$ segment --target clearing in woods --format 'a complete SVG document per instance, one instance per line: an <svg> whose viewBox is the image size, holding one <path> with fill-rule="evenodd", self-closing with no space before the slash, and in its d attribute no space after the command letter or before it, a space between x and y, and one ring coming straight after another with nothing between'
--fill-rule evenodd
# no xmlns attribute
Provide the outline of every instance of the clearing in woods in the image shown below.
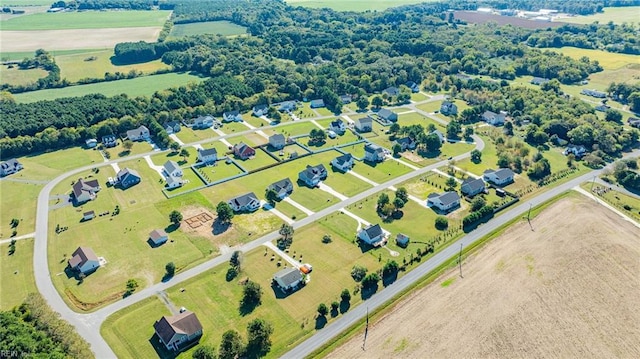
<svg viewBox="0 0 640 359"><path fill-rule="evenodd" d="M331 358L358 358L421 357L426 353L438 358L525 357L640 357L640 314L637 310L637 299L640 295L637 279L640 268L640 240L637 227L602 206L576 194L570 194L542 211L532 222L534 232L525 221L512 226L462 263L464 279L459 277L457 268L450 270L428 286L412 293L384 316L369 325L366 352L362 350L363 337L361 332L330 354Z"/></svg>
<svg viewBox="0 0 640 359"><path fill-rule="evenodd" d="M609 7L603 8L603 13L599 13L591 15L560 18L554 19L557 21L580 24L590 24L597 21L601 24L605 24L611 21L617 24L628 23L640 23L640 7L636 6L634 7Z"/></svg>

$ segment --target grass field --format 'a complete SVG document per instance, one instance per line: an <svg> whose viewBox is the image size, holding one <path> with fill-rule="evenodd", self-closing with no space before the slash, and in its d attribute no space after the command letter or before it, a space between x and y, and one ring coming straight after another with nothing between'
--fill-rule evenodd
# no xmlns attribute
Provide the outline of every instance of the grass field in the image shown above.
<svg viewBox="0 0 640 359"><path fill-rule="evenodd" d="M96 150L91 150L78 147L71 147L71 148L59 150L53 152L41 153L18 158L25 168L11 177L16 178L30 180L50 180L63 173L75 168L95 163L99 163L103 160L101 154Z"/></svg>
<svg viewBox="0 0 640 359"><path fill-rule="evenodd" d="M601 50L584 49L573 47L554 48L553 51L559 52L574 59L578 60L582 57L585 56L593 60L597 60L604 70L616 70L631 64L639 65L639 57L636 55L614 53Z"/></svg>
<svg viewBox="0 0 640 359"><path fill-rule="evenodd" d="M52 4L50 0L7 0L2 2L2 6L49 6Z"/></svg>
<svg viewBox="0 0 640 359"><path fill-rule="evenodd" d="M2 22L2 31L47 30L76 29L90 29L113 28L136 27L162 27L170 14L170 11L88 11L80 12L41 13L18 17L4 21Z"/></svg>
<svg viewBox="0 0 640 359"><path fill-rule="evenodd" d="M1 57L3 61L17 61L21 60L25 58L34 58L34 51L14 52L4 52L3 50ZM46 50L55 57L65 55L70 55L89 52L102 51L99 49L78 49L74 50Z"/></svg>
<svg viewBox="0 0 640 359"><path fill-rule="evenodd" d="M562 18L557 19L556 21L579 24L590 24L597 21L601 24L605 24L611 21L617 24L628 23L636 23L640 22L640 6L633 7L607 7L603 8L603 13L599 13L591 15Z"/></svg>
<svg viewBox="0 0 640 359"><path fill-rule="evenodd" d="M33 271L33 251L34 239L25 239L16 242L16 250L14 254L10 256L8 254L9 243L0 245L0 310L8 310L15 306L19 305L26 297L28 293L37 292Z"/></svg>
<svg viewBox="0 0 640 359"><path fill-rule="evenodd" d="M247 28L227 21L210 21L208 22L201 22L185 24L177 24L173 26L170 34L170 38L176 38L195 35L206 34L216 34L226 36L239 35L246 34Z"/></svg>
<svg viewBox="0 0 640 359"><path fill-rule="evenodd" d="M411 171L411 168L396 161L390 160L383 161L385 162L378 163L373 166L363 162L359 162L354 168L354 171L359 174L366 177L375 182L382 183L392 179L393 178L407 173Z"/></svg>
<svg viewBox="0 0 640 359"><path fill-rule="evenodd" d="M616 208L623 213L637 222L640 223L640 199L625 194L618 191L614 188L602 193L602 189L607 187L600 184L594 184L590 182L585 182L581 186L584 190L589 191L593 188L594 192L591 193L603 200Z"/></svg>
<svg viewBox="0 0 640 359"><path fill-rule="evenodd" d="M0 182L0 201L2 204L2 210L0 210L0 239L6 239L10 237L13 230L10 225L11 219L16 218L20 220L20 223L16 229L18 236L33 232L35 229L35 219L36 205L38 194L43 189L43 184L33 184L8 181L5 180Z"/></svg>
<svg viewBox="0 0 640 359"><path fill-rule="evenodd" d="M203 80L202 78L184 73L170 73L158 75L141 77L133 79L121 80L93 84L73 86L64 88L42 90L13 95L17 103L28 103L43 100L51 100L59 98L80 96L92 93L100 93L106 96L113 96L124 93L132 97L139 96L148 96L157 91L168 88L181 86L191 82L199 82Z"/></svg>
<svg viewBox="0 0 640 359"><path fill-rule="evenodd" d="M375 11L373 10L381 11L391 7L401 6L402 5L415 4L423 2L429 2L429 0L372 0L368 1L354 0L291 0L286 3L295 6L301 6L313 8L331 8L337 11L352 11L363 12L368 10Z"/></svg>
<svg viewBox="0 0 640 359"><path fill-rule="evenodd" d="M22 70L15 67L11 69L4 65L0 66L0 83L4 84L17 85L26 85L35 82L39 79L44 77L48 74L46 70L40 69L34 69Z"/></svg>

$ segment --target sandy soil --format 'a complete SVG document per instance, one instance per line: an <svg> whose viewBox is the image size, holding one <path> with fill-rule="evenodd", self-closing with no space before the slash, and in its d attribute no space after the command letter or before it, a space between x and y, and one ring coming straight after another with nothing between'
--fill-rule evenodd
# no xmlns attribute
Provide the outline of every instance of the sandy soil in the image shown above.
<svg viewBox="0 0 640 359"><path fill-rule="evenodd" d="M586 199L577 197L564 199L554 204L533 220L533 232L525 222L515 225L476 254L464 261L462 279L454 269L423 289L412 294L387 315L370 325L365 352L362 348L363 338L360 334L328 356L332 358L623 358L640 358L640 312L637 307L640 296L640 235L638 229L612 212Z"/></svg>
<svg viewBox="0 0 640 359"><path fill-rule="evenodd" d="M135 27L131 28L78 29L66 30L13 31L0 31L0 42L2 52L15 52L34 51L40 48L48 50L100 49L103 48L112 48L118 43L132 41L142 41L155 42L161 30L159 27Z"/></svg>

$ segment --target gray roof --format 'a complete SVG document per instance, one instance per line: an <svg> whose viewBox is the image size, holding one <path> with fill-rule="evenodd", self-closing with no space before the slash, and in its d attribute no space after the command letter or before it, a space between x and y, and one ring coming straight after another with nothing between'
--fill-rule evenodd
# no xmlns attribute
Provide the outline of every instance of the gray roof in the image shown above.
<svg viewBox="0 0 640 359"><path fill-rule="evenodd" d="M214 154L217 155L217 151L215 148L211 148L209 149L198 149L198 152L203 156L209 156Z"/></svg>
<svg viewBox="0 0 640 359"><path fill-rule="evenodd" d="M386 93L391 96L397 96L400 92L400 90L396 87L392 87L394 86L386 88L381 92Z"/></svg>
<svg viewBox="0 0 640 359"><path fill-rule="evenodd" d="M0 165L2 169L17 168L20 164L18 160L14 158L10 159L8 159L8 160L1 163Z"/></svg>
<svg viewBox="0 0 640 359"><path fill-rule="evenodd" d="M337 164L341 165L352 160L353 156L349 153L347 153L337 157L335 158Z"/></svg>
<svg viewBox="0 0 640 359"><path fill-rule="evenodd" d="M300 174L304 173L305 177L312 179L312 178L322 176L326 174L326 169L323 164L318 164L320 165L313 166L307 165L305 169Z"/></svg>
<svg viewBox="0 0 640 359"><path fill-rule="evenodd" d="M183 179L172 176L169 176L166 181L169 186L171 187L175 183L181 184Z"/></svg>
<svg viewBox="0 0 640 359"><path fill-rule="evenodd" d="M484 171L484 174L489 174L493 173L499 180L503 180L514 176L514 172L510 169L506 168L501 168L497 170L494 170L491 169Z"/></svg>
<svg viewBox="0 0 640 359"><path fill-rule="evenodd" d="M401 242L406 242L410 239L409 236L406 235L401 233L398 233L396 239L397 241L403 243Z"/></svg>
<svg viewBox="0 0 640 359"><path fill-rule="evenodd" d="M365 152L376 153L381 152L383 151L382 147L379 146L375 144L369 143L368 142L365 146Z"/></svg>
<svg viewBox="0 0 640 359"><path fill-rule="evenodd" d="M457 192L449 191L451 192L445 192L441 194L438 196L443 205L447 206L460 200L460 197Z"/></svg>
<svg viewBox="0 0 640 359"><path fill-rule="evenodd" d="M258 105L257 105L253 107L253 111L260 111L268 108L270 106L266 104L260 104Z"/></svg>
<svg viewBox="0 0 640 359"><path fill-rule="evenodd" d="M164 127L166 128L169 127L173 128L180 125L179 122L175 121L171 121L166 123L165 123Z"/></svg>
<svg viewBox="0 0 640 359"><path fill-rule="evenodd" d="M284 135L280 133L277 133L269 137L270 142L271 140L272 139L278 141L285 141L285 137Z"/></svg>
<svg viewBox="0 0 640 359"><path fill-rule="evenodd" d="M230 116L235 117L239 115L240 114L238 110L234 110L232 111L224 112L223 115L224 117L228 117Z"/></svg>
<svg viewBox="0 0 640 359"><path fill-rule="evenodd" d="M272 183L268 188L274 190L279 193L283 190L287 190L291 188L293 188L293 184L289 178L286 178L279 181Z"/></svg>
<svg viewBox="0 0 640 359"><path fill-rule="evenodd" d="M211 122L215 119L211 116L207 115L208 116L201 116L197 117L194 121L195 123L210 122Z"/></svg>
<svg viewBox="0 0 640 359"><path fill-rule="evenodd" d="M358 123L362 125L367 125L371 126L372 124L372 120L368 115L367 117L361 118L356 120L356 123Z"/></svg>
<svg viewBox="0 0 640 359"><path fill-rule="evenodd" d="M339 127L343 124L345 123L340 119L335 119L337 120L332 121L330 124L331 127Z"/></svg>
<svg viewBox="0 0 640 359"><path fill-rule="evenodd" d="M475 192L485 187L485 185L484 181L480 178L470 178L472 177L465 179L462 184L462 188L467 187L469 187L469 191L471 192Z"/></svg>
<svg viewBox="0 0 640 359"><path fill-rule="evenodd" d="M405 137L396 139L396 140L397 143L402 145L403 144L409 145L415 141L409 137Z"/></svg>
<svg viewBox="0 0 640 359"><path fill-rule="evenodd" d="M253 201L253 200L258 201L258 200L257 196L252 192L250 192L233 198L228 201L236 204L237 206L242 207L246 206L248 204Z"/></svg>
<svg viewBox="0 0 640 359"><path fill-rule="evenodd" d="M95 192L99 188L99 184L98 180L94 179L92 180L86 181L81 178L72 186L73 193L76 198L78 198L84 191Z"/></svg>
<svg viewBox="0 0 640 359"><path fill-rule="evenodd" d="M394 112L388 109L384 108L383 108L378 111L378 114L380 117L387 118L395 114Z"/></svg>
<svg viewBox="0 0 640 359"><path fill-rule="evenodd" d="M127 136L140 136L144 131L148 132L149 131L147 127L143 125L141 125L141 126L135 129L127 131Z"/></svg>
<svg viewBox="0 0 640 359"><path fill-rule="evenodd" d="M190 336L202 330L202 326L194 312L186 311L174 316L164 316L154 324L155 331L164 343L168 343L175 334L185 334Z"/></svg>
<svg viewBox="0 0 640 359"><path fill-rule="evenodd" d="M300 281L302 278L302 274L299 269L295 268L286 268L274 274L274 279L279 279L282 284L288 287L295 283L296 281Z"/></svg>
<svg viewBox="0 0 640 359"><path fill-rule="evenodd" d="M138 178L141 178L139 174L136 170L127 168L120 170L117 175L117 178L120 180L128 176L134 176Z"/></svg>
<svg viewBox="0 0 640 359"><path fill-rule="evenodd" d="M69 261L69 266L74 267L80 266L90 260L94 261L98 261L98 258L91 248L87 247L79 247L72 253L72 257Z"/></svg>
<svg viewBox="0 0 640 359"><path fill-rule="evenodd" d="M379 224L374 224L376 225L369 225L368 227L364 228L364 230L370 238L374 238L382 235L383 233L381 228Z"/></svg>
<svg viewBox="0 0 640 359"><path fill-rule="evenodd" d="M315 99L310 102L310 105L323 106L324 106L324 100L322 99Z"/></svg>
<svg viewBox="0 0 640 359"><path fill-rule="evenodd" d="M180 170L180 166L174 161L170 160L163 165L163 167L167 173L171 173L175 171L176 170Z"/></svg>

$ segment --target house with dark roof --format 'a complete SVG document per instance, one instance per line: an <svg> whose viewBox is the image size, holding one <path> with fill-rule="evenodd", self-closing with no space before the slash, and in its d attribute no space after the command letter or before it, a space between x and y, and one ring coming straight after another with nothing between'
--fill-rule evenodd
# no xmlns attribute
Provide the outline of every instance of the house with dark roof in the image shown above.
<svg viewBox="0 0 640 359"><path fill-rule="evenodd" d="M371 117L367 116L366 117L354 120L355 128L356 130L361 133L371 132L373 128L373 121Z"/></svg>
<svg viewBox="0 0 640 359"><path fill-rule="evenodd" d="M420 88L418 84L412 81L408 81L406 84L407 87L414 93L418 93L420 90Z"/></svg>
<svg viewBox="0 0 640 359"><path fill-rule="evenodd" d="M505 120L505 116L506 117L504 113L495 113L491 111L485 111L482 116L482 119L489 124L496 126L504 124Z"/></svg>
<svg viewBox="0 0 640 359"><path fill-rule="evenodd" d="M293 111L297 109L297 102L295 101L284 101L278 105L278 111L282 112L286 112Z"/></svg>
<svg viewBox="0 0 640 359"><path fill-rule="evenodd" d="M257 210L260 206L260 202L256 195L252 192L250 192L240 196L234 197L226 202L230 205L234 212L251 212Z"/></svg>
<svg viewBox="0 0 640 359"><path fill-rule="evenodd" d="M323 99L315 99L310 102L310 108L320 108L325 107L325 103Z"/></svg>
<svg viewBox="0 0 640 359"><path fill-rule="evenodd" d="M235 111L231 111L225 112L223 114L223 122L242 122L243 120L242 116L238 110L233 110Z"/></svg>
<svg viewBox="0 0 640 359"><path fill-rule="evenodd" d="M408 245L410 241L409 235L408 237L407 235L400 233L398 233L396 237L396 244L401 247L405 249Z"/></svg>
<svg viewBox="0 0 640 359"><path fill-rule="evenodd" d="M550 79L546 78L537 77L533 77L530 83L534 85L541 85L546 83L550 81Z"/></svg>
<svg viewBox="0 0 640 359"><path fill-rule="evenodd" d="M339 97L341 102L345 105L351 103L352 101L352 96L350 95L344 94L346 95L342 95Z"/></svg>
<svg viewBox="0 0 640 359"><path fill-rule="evenodd" d="M640 128L640 119L633 117L629 117L627 121L628 121L628 123L631 127Z"/></svg>
<svg viewBox="0 0 640 359"><path fill-rule="evenodd" d="M346 131L346 127L344 122L343 120L339 118L335 120L330 122L328 129L330 131L332 131L338 134L342 134Z"/></svg>
<svg viewBox="0 0 640 359"><path fill-rule="evenodd" d="M68 264L71 269L85 275L92 272L96 270L100 267L100 262L98 258L91 248L87 247L79 247L72 253L72 257L68 260Z"/></svg>
<svg viewBox="0 0 640 359"><path fill-rule="evenodd" d="M485 170L483 174L483 178L487 181L501 186L513 182L515 174L511 169L505 168L501 168L497 170L489 169Z"/></svg>
<svg viewBox="0 0 640 359"><path fill-rule="evenodd" d="M379 224L370 225L363 228L358 232L357 237L364 242L370 245L375 246L379 246L383 245L386 241L385 234Z"/></svg>
<svg viewBox="0 0 640 359"><path fill-rule="evenodd" d="M98 180L94 179L90 180L86 180L79 178L77 182L73 184L72 188L72 192L74 197L77 204L80 204L92 200L96 198L97 194L101 189Z"/></svg>
<svg viewBox="0 0 640 359"><path fill-rule="evenodd" d="M302 274L300 270L296 268L286 268L276 273L273 278L273 282L281 289L286 292L293 290L299 286L303 282L303 278Z"/></svg>
<svg viewBox="0 0 640 359"><path fill-rule="evenodd" d="M119 171L117 175L118 182L123 189L125 189L140 183L141 177L137 171L133 169L126 168Z"/></svg>
<svg viewBox="0 0 640 359"><path fill-rule="evenodd" d="M447 101L443 101L440 108L440 112L444 115L457 115L458 111L457 104L456 106L453 102Z"/></svg>
<svg viewBox="0 0 640 359"><path fill-rule="evenodd" d="M286 178L279 181L275 182L271 184L267 187L267 190L274 190L277 194L280 199L282 199L286 197L293 192L293 184L289 178Z"/></svg>
<svg viewBox="0 0 640 359"><path fill-rule="evenodd" d="M442 143L446 142L446 138L444 134L439 130L435 130L430 133L431 134L436 134L439 138Z"/></svg>
<svg viewBox="0 0 640 359"><path fill-rule="evenodd" d="M390 110L385 108L381 108L377 113L377 114L382 120L387 121L396 122L398 119L398 114Z"/></svg>
<svg viewBox="0 0 640 359"><path fill-rule="evenodd" d="M207 149L199 148L197 152L197 155L198 161L207 164L213 163L217 161L217 150L214 148Z"/></svg>
<svg viewBox="0 0 640 359"><path fill-rule="evenodd" d="M365 153L364 160L373 163L380 162L384 161L385 155L384 149L382 147L372 143L366 143L364 146Z"/></svg>
<svg viewBox="0 0 640 359"><path fill-rule="evenodd" d="M242 142L240 142L240 143L233 146L233 151L235 156L240 159L245 160L255 156L256 153L254 149L246 144Z"/></svg>
<svg viewBox="0 0 640 359"><path fill-rule="evenodd" d="M279 133L277 133L269 137L269 144L272 148L276 149L280 149L284 148L286 144L286 140L284 135Z"/></svg>
<svg viewBox="0 0 640 359"><path fill-rule="evenodd" d="M587 152L587 149L582 145L577 145L569 144L563 152L564 155L566 156L570 154L573 154L576 158L580 158L584 156Z"/></svg>
<svg viewBox="0 0 640 359"><path fill-rule="evenodd" d="M611 108L609 105L604 104L600 104L594 107L596 111L605 112Z"/></svg>
<svg viewBox="0 0 640 359"><path fill-rule="evenodd" d="M354 164L354 157L349 153L347 153L342 155L335 158L331 161L331 165L336 169L343 172L346 172L352 168Z"/></svg>
<svg viewBox="0 0 640 359"><path fill-rule="evenodd" d="M252 115L258 117L268 115L269 105L265 104L260 104L255 106L252 109Z"/></svg>
<svg viewBox="0 0 640 359"><path fill-rule="evenodd" d="M117 137L114 135L106 135L102 137L102 143L104 147L111 148L117 146Z"/></svg>
<svg viewBox="0 0 640 359"><path fill-rule="evenodd" d="M476 195L485 191L485 181L481 178L475 178L469 177L463 181L461 187L461 191L465 196L472 197Z"/></svg>
<svg viewBox="0 0 640 359"><path fill-rule="evenodd" d="M160 245L168 241L168 234L162 229L155 229L149 233L149 239L153 244L154 245Z"/></svg>
<svg viewBox="0 0 640 359"><path fill-rule="evenodd" d="M178 351L186 347L190 346L192 342L197 340L202 336L203 328L195 313L185 310L177 315L171 316L164 316L159 320L154 323L154 330L159 339L166 349L172 351Z"/></svg>
<svg viewBox="0 0 640 359"><path fill-rule="evenodd" d="M13 158L6 161L0 163L0 176L4 177L5 176L15 173L23 169L23 166L17 159Z"/></svg>
<svg viewBox="0 0 640 359"><path fill-rule="evenodd" d="M416 143L412 138L408 137L403 137L401 138L397 138L394 142L400 145L402 151L405 151L409 149L411 150L416 148L417 144Z"/></svg>
<svg viewBox="0 0 640 359"><path fill-rule="evenodd" d="M150 138L150 134L149 130L146 126L142 125L141 126L135 129L127 131L127 138L132 141L144 141L149 139Z"/></svg>
<svg viewBox="0 0 640 359"><path fill-rule="evenodd" d="M169 177L181 177L183 176L183 172L179 165L175 161L169 160L163 165L163 170L166 176Z"/></svg>
<svg viewBox="0 0 640 359"><path fill-rule="evenodd" d="M94 148L96 147L98 143L97 139L93 138L92 138L85 140L86 149L87 148Z"/></svg>
<svg viewBox="0 0 640 359"><path fill-rule="evenodd" d="M177 188L182 186L185 182L181 177L172 176L168 176L166 179L166 186L168 189L172 189Z"/></svg>
<svg viewBox="0 0 640 359"><path fill-rule="evenodd" d="M318 185L320 181L324 180L327 176L327 172L325 167L321 164L314 166L307 165L305 169L299 173L299 180L303 182L310 187L314 187Z"/></svg>
<svg viewBox="0 0 640 359"><path fill-rule="evenodd" d="M200 116L194 119L194 122L192 128L197 129L206 129L212 127L214 124L214 120L213 116L208 115L206 116Z"/></svg>
<svg viewBox="0 0 640 359"><path fill-rule="evenodd" d="M167 134L172 134L180 132L181 128L181 126L179 122L177 121L172 121L165 123L163 127Z"/></svg>
<svg viewBox="0 0 640 359"><path fill-rule="evenodd" d="M455 208L460 206L460 197L457 192L450 191L440 194L436 193L432 193L428 196L427 203L427 207L436 207L441 211L446 213L450 211Z"/></svg>
<svg viewBox="0 0 640 359"><path fill-rule="evenodd" d="M606 93L604 92L598 91L594 89L583 89L582 91L581 89L581 94L597 98L606 98Z"/></svg>
<svg viewBox="0 0 640 359"><path fill-rule="evenodd" d="M382 94L385 94L390 97L394 97L399 95L400 94L400 90L396 87L392 87L394 86L386 88L382 92Z"/></svg>

